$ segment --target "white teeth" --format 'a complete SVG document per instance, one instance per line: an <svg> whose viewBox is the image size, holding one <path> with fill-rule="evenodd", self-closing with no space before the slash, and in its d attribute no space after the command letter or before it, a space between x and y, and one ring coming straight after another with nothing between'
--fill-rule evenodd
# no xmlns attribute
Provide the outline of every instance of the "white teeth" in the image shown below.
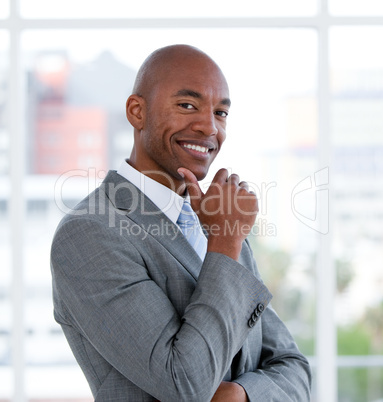
<svg viewBox="0 0 383 402"><path fill-rule="evenodd" d="M202 146L189 144L184 144L186 145L182 145L186 148L198 151L199 152L206 153L210 150L207 148Z"/></svg>

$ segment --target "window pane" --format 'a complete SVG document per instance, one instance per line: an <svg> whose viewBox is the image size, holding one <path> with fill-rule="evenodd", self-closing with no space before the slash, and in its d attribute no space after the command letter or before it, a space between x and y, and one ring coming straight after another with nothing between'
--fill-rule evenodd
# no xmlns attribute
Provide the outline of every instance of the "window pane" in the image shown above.
<svg viewBox="0 0 383 402"><path fill-rule="evenodd" d="M187 7L183 3L172 0L161 1L155 0L147 0L143 2L128 2L124 0L110 0L106 2L95 2L91 0L68 0L64 2L57 0L21 0L21 11L23 16L27 18L176 18L209 17L213 18L226 17L287 16L294 16L315 15L317 6L316 0L291 0L287 2L282 0L270 0L266 2L258 0L239 0L235 2L228 0L212 0L208 1L198 0L194 1L192 7Z"/></svg>
<svg viewBox="0 0 383 402"><path fill-rule="evenodd" d="M274 294L273 305L292 331L305 354L313 354L315 312L314 295L314 270L317 242L317 228L312 225L311 215L315 215L315 187L304 195L298 193L292 206L291 198L299 183L317 173L316 156L317 137L316 92L317 38L314 30L298 29L175 29L110 31L27 31L21 36L28 85L26 93L28 122L25 128L30 139L27 184L26 281L28 289L27 323L30 330L27 341L28 377L30 382L29 397L36 397L46 384L32 381L37 372L48 366L52 375L49 386L60 396L61 371L66 367L77 369L65 340L52 318L50 294L49 249L54 229L66 209L85 195L102 180L106 170L118 168L123 159L129 156L133 139L132 131L125 117L125 102L130 93L136 72L145 57L156 48L173 43L176 38L187 38L187 42L204 50L220 64L230 84L233 105L230 112L227 142L212 168L207 184L219 167L226 167L240 174L260 194L261 210L251 240L261 273ZM217 43L217 37L226 46L224 51ZM41 351L40 344L50 345ZM140 36L140 42L131 39Z"/></svg>
<svg viewBox="0 0 383 402"><path fill-rule="evenodd" d="M9 210L8 206L10 190L9 175L9 137L7 115L6 107L8 106L7 92L8 86L9 61L8 54L9 39L8 34L4 31L0 30L0 253L1 257L0 280L0 377L11 379L10 364L10 334L12 322L11 319L11 296L10 292L11 282L11 255L9 229ZM0 397L10 397L10 389L8 381L0 381Z"/></svg>
<svg viewBox="0 0 383 402"><path fill-rule="evenodd" d="M374 16L383 15L383 2L380 0L355 0L351 1L347 0L329 0L329 10L331 14L338 15L351 15L370 16Z"/></svg>
<svg viewBox="0 0 383 402"><path fill-rule="evenodd" d="M345 401L349 402L370 401L380 401L383 394L383 368L381 367L358 368L350 367L341 367L338 372L338 401L342 402Z"/></svg>
<svg viewBox="0 0 383 402"><path fill-rule="evenodd" d="M0 0L0 19L3 19L8 17L9 15L9 0Z"/></svg>
<svg viewBox="0 0 383 402"><path fill-rule="evenodd" d="M336 315L338 327L338 352L342 355L381 355L383 351L382 339L383 323L383 296L382 292L383 274L383 163L383 57L380 51L380 39L383 35L383 27L341 27L332 29L330 38L331 42L331 119L333 150L333 168L332 178L334 185L333 203L334 221L333 227L334 239L335 265L337 269L338 287ZM355 373L351 370L345 370L342 379L347 383L353 382L352 377ZM376 386L377 382L373 382L371 386ZM376 390L371 389L372 396Z"/></svg>

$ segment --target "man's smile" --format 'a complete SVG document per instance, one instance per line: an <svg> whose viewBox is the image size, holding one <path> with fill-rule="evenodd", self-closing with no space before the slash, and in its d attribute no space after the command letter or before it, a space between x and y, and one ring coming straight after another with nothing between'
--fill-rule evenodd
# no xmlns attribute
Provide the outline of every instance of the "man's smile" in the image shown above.
<svg viewBox="0 0 383 402"><path fill-rule="evenodd" d="M182 145L186 148L198 151L198 152L207 153L209 152L209 149L203 146L188 144L187 144Z"/></svg>
<svg viewBox="0 0 383 402"><path fill-rule="evenodd" d="M190 154L195 157L205 157L209 155L211 151L212 151L218 148L212 143L200 142L202 143L195 142L179 141L178 143L184 150Z"/></svg>

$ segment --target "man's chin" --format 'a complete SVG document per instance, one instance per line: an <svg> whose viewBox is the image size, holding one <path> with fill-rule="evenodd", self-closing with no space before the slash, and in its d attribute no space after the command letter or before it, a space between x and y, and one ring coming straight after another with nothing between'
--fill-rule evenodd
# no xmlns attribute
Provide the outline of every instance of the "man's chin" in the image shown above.
<svg viewBox="0 0 383 402"><path fill-rule="evenodd" d="M199 173L195 172L197 173L194 173L198 181L200 181L204 179L207 175L207 172Z"/></svg>
<svg viewBox="0 0 383 402"><path fill-rule="evenodd" d="M204 179L207 175L208 171L208 169L204 168L190 168L189 170L194 174L198 181L200 181Z"/></svg>

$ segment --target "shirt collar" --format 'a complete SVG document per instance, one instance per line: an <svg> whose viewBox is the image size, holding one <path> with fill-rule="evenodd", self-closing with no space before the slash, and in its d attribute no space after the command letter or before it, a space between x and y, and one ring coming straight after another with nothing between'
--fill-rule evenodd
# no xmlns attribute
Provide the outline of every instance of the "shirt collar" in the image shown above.
<svg viewBox="0 0 383 402"><path fill-rule="evenodd" d="M184 201L184 198L165 186L143 174L134 168L126 160L121 163L117 173L128 180L133 184L151 200L172 222L176 224L178 218Z"/></svg>

